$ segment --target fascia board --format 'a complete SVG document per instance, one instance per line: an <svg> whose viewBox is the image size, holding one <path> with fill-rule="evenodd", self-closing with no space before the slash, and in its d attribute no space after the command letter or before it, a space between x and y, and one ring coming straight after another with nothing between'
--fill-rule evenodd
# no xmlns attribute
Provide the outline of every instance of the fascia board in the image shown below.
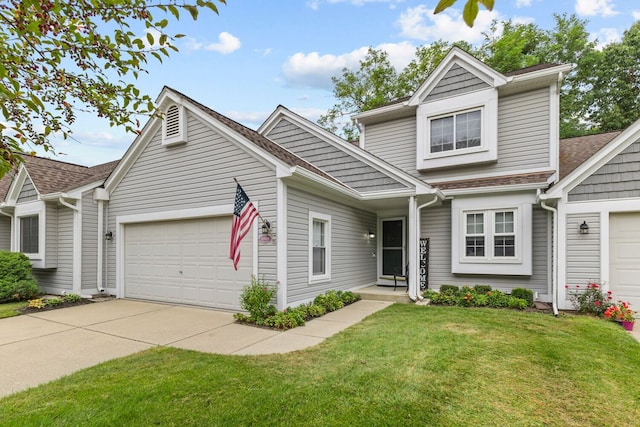
<svg viewBox="0 0 640 427"><path fill-rule="evenodd" d="M290 120L313 135L341 150L346 152L354 157L370 166L382 171L407 186L414 187L419 194L423 194L430 191L430 187L426 184L403 172L396 169L372 156L364 150L357 148L346 143L341 138L285 109L281 109L277 116L273 116L273 121L264 128L270 130L282 117Z"/></svg>
<svg viewBox="0 0 640 427"><path fill-rule="evenodd" d="M592 174L625 149L640 138L640 119L631 125L615 138L608 143L594 155L575 169L545 193L547 198L561 198Z"/></svg>
<svg viewBox="0 0 640 427"><path fill-rule="evenodd" d="M273 129L278 122L282 116L287 115L287 110L283 106L279 105L259 127L256 132L263 135L267 133Z"/></svg>
<svg viewBox="0 0 640 427"><path fill-rule="evenodd" d="M510 83L514 83L525 82L531 80L535 80L555 75L561 76L569 72L572 68L571 64L563 64L557 66L543 69L531 72L518 75L511 76L509 77Z"/></svg>
<svg viewBox="0 0 640 427"><path fill-rule="evenodd" d="M366 119L374 117L383 116L390 113L401 110L408 106L408 101L400 102L384 106L374 109L351 115L351 118L357 121L362 122L366 121Z"/></svg>

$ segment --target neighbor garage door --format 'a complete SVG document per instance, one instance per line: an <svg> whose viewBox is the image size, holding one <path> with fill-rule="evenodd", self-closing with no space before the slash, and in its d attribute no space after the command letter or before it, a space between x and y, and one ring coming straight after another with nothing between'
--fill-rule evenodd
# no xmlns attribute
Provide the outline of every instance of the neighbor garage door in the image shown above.
<svg viewBox="0 0 640 427"><path fill-rule="evenodd" d="M231 220L231 216L223 217L130 224L125 226L125 281L124 288L126 297L230 309L239 309L239 297L243 287L249 283L252 272L252 250L250 234L245 237L241 245L242 256L238 271L234 270L232 263L228 257Z"/></svg>
<svg viewBox="0 0 640 427"><path fill-rule="evenodd" d="M629 302L634 310L640 309L640 213L610 214L610 288L615 298Z"/></svg>

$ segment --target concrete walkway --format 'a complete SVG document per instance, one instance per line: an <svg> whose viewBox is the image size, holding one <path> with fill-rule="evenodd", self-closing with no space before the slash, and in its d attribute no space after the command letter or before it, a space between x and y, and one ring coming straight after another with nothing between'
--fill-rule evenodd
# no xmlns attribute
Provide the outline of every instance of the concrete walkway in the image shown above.
<svg viewBox="0 0 640 427"><path fill-rule="evenodd" d="M0 319L0 397L44 383L111 359L121 357L156 346L169 346L212 353L242 355L254 355L291 352L313 346L391 304L383 301L361 301L308 322L305 326L283 332L235 324L232 313L199 308L126 300L114 300L16 317Z"/></svg>

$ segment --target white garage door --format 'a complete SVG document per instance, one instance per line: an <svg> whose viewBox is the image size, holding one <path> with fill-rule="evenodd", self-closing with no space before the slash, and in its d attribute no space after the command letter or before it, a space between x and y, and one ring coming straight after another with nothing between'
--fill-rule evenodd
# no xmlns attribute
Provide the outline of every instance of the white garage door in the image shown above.
<svg viewBox="0 0 640 427"><path fill-rule="evenodd" d="M620 213L610 215L610 288L616 299L630 302L632 310L640 311L640 213Z"/></svg>
<svg viewBox="0 0 640 427"><path fill-rule="evenodd" d="M243 239L241 246L241 258L238 271L234 270L232 262L228 257L231 226L231 217L223 217L130 224L125 226L125 281L124 288L126 297L230 309L240 309L239 297L244 286L250 283L250 277L252 273L252 257L251 232Z"/></svg>

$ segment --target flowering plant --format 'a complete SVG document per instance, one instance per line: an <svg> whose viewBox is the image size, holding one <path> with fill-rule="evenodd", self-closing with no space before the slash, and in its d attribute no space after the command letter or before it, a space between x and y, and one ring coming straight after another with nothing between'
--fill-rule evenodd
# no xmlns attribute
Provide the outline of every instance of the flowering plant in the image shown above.
<svg viewBox="0 0 640 427"><path fill-rule="evenodd" d="M595 315L599 317L602 317L606 311L612 304L612 298L611 291L603 292L601 285L596 282L591 282L586 285L586 288L581 288L580 285L576 285L572 291L569 284L564 287L568 290L568 296L574 307L579 313Z"/></svg>
<svg viewBox="0 0 640 427"><path fill-rule="evenodd" d="M618 305L612 305L605 311L604 316L609 319L616 321L626 321L633 322L636 320L634 318L635 312L629 308L629 304L623 301L619 301Z"/></svg>

